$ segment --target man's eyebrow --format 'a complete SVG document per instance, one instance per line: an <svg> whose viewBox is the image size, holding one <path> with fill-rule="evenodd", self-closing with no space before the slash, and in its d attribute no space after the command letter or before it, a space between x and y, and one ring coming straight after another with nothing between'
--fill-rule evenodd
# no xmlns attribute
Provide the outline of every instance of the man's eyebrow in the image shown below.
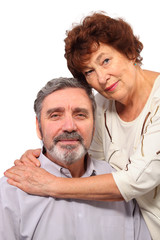
<svg viewBox="0 0 160 240"><path fill-rule="evenodd" d="M88 115L89 113L89 112L86 108L82 108L78 107L74 109L73 112L76 113L82 112Z"/></svg>
<svg viewBox="0 0 160 240"><path fill-rule="evenodd" d="M48 116L53 113L56 112L64 112L65 110L65 108L61 107L56 107L54 108L48 109L46 113L47 117ZM89 115L89 113L88 109L79 107L75 108L73 110L74 115L76 113L80 113L81 112L85 114Z"/></svg>
<svg viewBox="0 0 160 240"><path fill-rule="evenodd" d="M46 115L49 115L54 112L63 112L64 110L64 108L62 107L57 107L49 109L48 109L46 113Z"/></svg>

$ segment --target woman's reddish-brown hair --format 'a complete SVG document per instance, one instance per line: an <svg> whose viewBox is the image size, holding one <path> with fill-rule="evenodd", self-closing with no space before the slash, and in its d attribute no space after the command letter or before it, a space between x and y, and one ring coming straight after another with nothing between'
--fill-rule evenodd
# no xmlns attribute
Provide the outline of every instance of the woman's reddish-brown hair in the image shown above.
<svg viewBox="0 0 160 240"><path fill-rule="evenodd" d="M98 13L94 13L90 16L87 16L79 25L75 25L72 29L66 32L67 37L65 39L65 56L69 70L70 70L74 77L81 79L86 79L82 73L85 63L89 59L92 52L97 50L100 43L106 44L114 48L121 53L125 55L128 59L132 60L134 59L140 66L142 62L142 58L140 54L143 48L143 44L139 40L133 33L131 26L121 18L115 19L108 16L102 12Z"/></svg>

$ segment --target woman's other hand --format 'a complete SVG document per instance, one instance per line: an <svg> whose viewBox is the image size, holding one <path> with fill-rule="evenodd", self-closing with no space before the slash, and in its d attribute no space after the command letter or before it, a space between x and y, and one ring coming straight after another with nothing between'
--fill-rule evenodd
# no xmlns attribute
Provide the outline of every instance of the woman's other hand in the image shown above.
<svg viewBox="0 0 160 240"><path fill-rule="evenodd" d="M42 149L29 149L31 150L27 150L21 157L21 158L14 161L14 165L17 166L33 166L40 167L40 163L38 159L37 158L39 157L41 150Z"/></svg>

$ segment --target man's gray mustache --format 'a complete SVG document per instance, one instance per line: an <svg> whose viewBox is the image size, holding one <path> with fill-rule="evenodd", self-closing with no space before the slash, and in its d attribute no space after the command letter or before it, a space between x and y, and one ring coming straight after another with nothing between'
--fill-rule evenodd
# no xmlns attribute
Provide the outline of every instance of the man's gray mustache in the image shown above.
<svg viewBox="0 0 160 240"><path fill-rule="evenodd" d="M82 143L83 142L83 138L76 132L72 132L70 133L66 132L54 138L55 145L58 141L63 140L69 140L67 139L72 140L77 140L81 142Z"/></svg>

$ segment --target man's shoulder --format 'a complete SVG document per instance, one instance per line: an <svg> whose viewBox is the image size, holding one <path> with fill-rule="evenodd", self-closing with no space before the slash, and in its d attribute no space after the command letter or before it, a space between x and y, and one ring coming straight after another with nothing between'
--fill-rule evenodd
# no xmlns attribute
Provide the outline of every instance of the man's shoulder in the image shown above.
<svg viewBox="0 0 160 240"><path fill-rule="evenodd" d="M1 179L0 177L0 198L8 202L12 202L14 200L21 198L22 195L27 195L27 193L26 193L17 187L11 185L7 182L7 178L6 177L2 177Z"/></svg>
<svg viewBox="0 0 160 240"><path fill-rule="evenodd" d="M7 182L7 178L6 177L2 177L1 179L0 177L0 207L1 209L5 209L6 206L8 209L12 209L11 208L15 210L15 207L17 210L18 202L20 202L16 200L18 200L18 190L19 192L18 188L15 187L11 185Z"/></svg>
<svg viewBox="0 0 160 240"><path fill-rule="evenodd" d="M3 192L7 192L8 194L12 192L16 192L17 188L17 187L11 185L7 182L7 178L6 177L2 177L1 179L0 177L0 192L2 193Z"/></svg>
<svg viewBox="0 0 160 240"><path fill-rule="evenodd" d="M1 177L0 180L0 189L4 187L5 187L9 186L7 185L12 186L8 184L7 179L6 177Z"/></svg>
<svg viewBox="0 0 160 240"><path fill-rule="evenodd" d="M113 172L114 170L108 163L108 162L101 160L97 160L92 158L92 160L91 158L93 164L96 171L96 173L97 175L109 173Z"/></svg>

